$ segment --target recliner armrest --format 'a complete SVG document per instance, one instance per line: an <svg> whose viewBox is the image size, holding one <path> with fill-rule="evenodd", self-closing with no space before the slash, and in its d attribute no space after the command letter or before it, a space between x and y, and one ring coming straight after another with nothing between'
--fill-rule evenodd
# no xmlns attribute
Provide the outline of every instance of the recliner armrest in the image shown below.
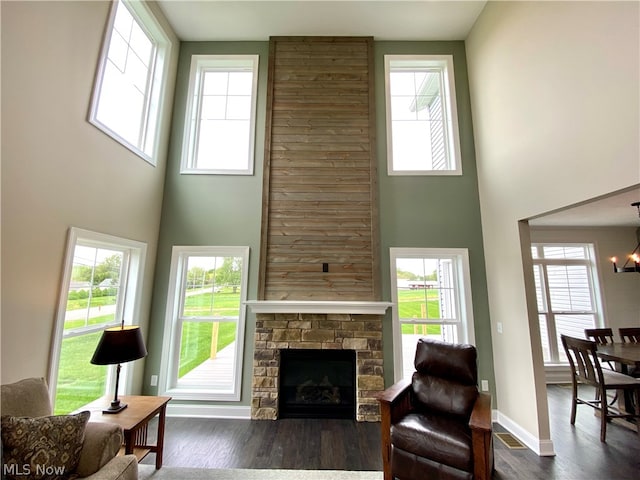
<svg viewBox="0 0 640 480"><path fill-rule="evenodd" d="M473 408L469 421L472 437L472 446L474 462L474 480L488 480L492 478L494 470L494 461L492 425L491 396L485 393L479 393Z"/></svg>
<svg viewBox="0 0 640 480"><path fill-rule="evenodd" d="M391 442L390 435L391 425L407 413L411 408L411 401L410 396L411 388L411 382L403 379L385 390L376 397L380 403L381 417L381 430L382 434L381 443L383 462L384 479L389 480L392 478L390 465L391 453Z"/></svg>
<svg viewBox="0 0 640 480"><path fill-rule="evenodd" d="M485 393L479 393L470 416L469 425L472 430L492 431L492 419L491 404L492 400L490 395Z"/></svg>
<svg viewBox="0 0 640 480"><path fill-rule="evenodd" d="M410 389L411 385L410 381L403 379L393 385L385 390L380 394L377 397L380 403L382 417L384 422L385 413L391 424L394 423L400 418L407 414L411 409Z"/></svg>
<svg viewBox="0 0 640 480"><path fill-rule="evenodd" d="M406 389L410 384L410 380L403 379L383 391L377 398L382 402L393 403L398 397L398 396L403 394Z"/></svg>

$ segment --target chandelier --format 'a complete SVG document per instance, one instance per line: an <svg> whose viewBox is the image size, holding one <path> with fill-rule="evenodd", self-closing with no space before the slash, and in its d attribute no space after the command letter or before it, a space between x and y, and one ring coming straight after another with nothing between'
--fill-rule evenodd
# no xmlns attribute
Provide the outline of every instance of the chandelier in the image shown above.
<svg viewBox="0 0 640 480"><path fill-rule="evenodd" d="M611 260L613 264L614 273L635 272L640 273L640 227L636 230L636 234L638 242L634 249L628 257L626 261L622 267L618 267L616 263L617 260L616 257L612 257ZM630 204L638 209L638 215L640 218L640 201ZM633 261L633 265L629 264Z"/></svg>

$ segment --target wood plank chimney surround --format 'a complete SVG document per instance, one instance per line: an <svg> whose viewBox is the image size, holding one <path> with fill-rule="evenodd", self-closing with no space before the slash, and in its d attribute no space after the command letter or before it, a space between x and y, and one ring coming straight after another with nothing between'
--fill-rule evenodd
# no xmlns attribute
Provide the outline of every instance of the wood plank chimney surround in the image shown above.
<svg viewBox="0 0 640 480"><path fill-rule="evenodd" d="M272 37L270 42L261 243L258 300L246 302L256 315L256 325L252 393L252 419L277 419L281 351L285 349L348 349L356 352L356 420L361 421L380 421L380 414L376 395L384 390L382 343L382 320L389 303L380 301L377 181L375 150L375 119L373 77L373 39L369 37Z"/></svg>

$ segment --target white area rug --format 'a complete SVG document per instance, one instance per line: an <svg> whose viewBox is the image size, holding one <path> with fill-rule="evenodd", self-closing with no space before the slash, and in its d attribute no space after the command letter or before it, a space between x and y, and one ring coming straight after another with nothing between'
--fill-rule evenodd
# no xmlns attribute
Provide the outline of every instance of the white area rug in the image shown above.
<svg viewBox="0 0 640 480"><path fill-rule="evenodd" d="M384 473L377 471L349 471L327 470L298 470L276 469L207 469L164 467L157 471L153 465L139 465L139 480L382 480Z"/></svg>

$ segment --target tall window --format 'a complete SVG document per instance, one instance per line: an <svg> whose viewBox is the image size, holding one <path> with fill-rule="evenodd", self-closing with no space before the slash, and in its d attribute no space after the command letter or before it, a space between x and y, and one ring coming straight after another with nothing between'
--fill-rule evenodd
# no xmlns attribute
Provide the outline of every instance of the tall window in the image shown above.
<svg viewBox="0 0 640 480"><path fill-rule="evenodd" d="M228 174L253 174L258 55L193 55L192 60L186 118L181 173Z"/></svg>
<svg viewBox="0 0 640 480"><path fill-rule="evenodd" d="M167 75L168 59L171 45L169 39L144 2L123 0L117 0L113 4L97 74L89 119L93 124L149 162L155 165L157 146L162 94Z"/></svg>
<svg viewBox="0 0 640 480"><path fill-rule="evenodd" d="M461 175L459 140L453 68L453 59L451 55L385 55L385 80L386 94L388 174L393 175Z"/></svg>
<svg viewBox="0 0 640 480"><path fill-rule="evenodd" d="M146 245L138 242L79 229L71 228L69 235L62 288L52 349L52 362L49 383L55 393L54 406L56 414L68 413L112 391L111 385L113 366L91 365L90 360L104 329L124 322L130 324L137 318L138 304L138 292L141 286ZM128 365L124 365L122 385L126 385Z"/></svg>
<svg viewBox="0 0 640 480"><path fill-rule="evenodd" d="M563 334L583 338L585 328L594 328L601 323L596 292L596 268L594 259L593 246L589 244L534 244L531 248L533 261L539 321L544 362L550 364L568 362L559 337Z"/></svg>
<svg viewBox="0 0 640 480"><path fill-rule="evenodd" d="M240 400L240 392L245 316L245 308L249 247L175 247L173 250L165 329L165 343L160 380L160 390L171 394L174 399Z"/></svg>
<svg viewBox="0 0 640 480"><path fill-rule="evenodd" d="M469 270L468 253L466 249L391 248L390 252L391 268L392 298L396 306L393 310L394 328L394 359L396 380L410 377L414 370L413 362L418 338L431 337L453 343L474 343L474 333Z"/></svg>

